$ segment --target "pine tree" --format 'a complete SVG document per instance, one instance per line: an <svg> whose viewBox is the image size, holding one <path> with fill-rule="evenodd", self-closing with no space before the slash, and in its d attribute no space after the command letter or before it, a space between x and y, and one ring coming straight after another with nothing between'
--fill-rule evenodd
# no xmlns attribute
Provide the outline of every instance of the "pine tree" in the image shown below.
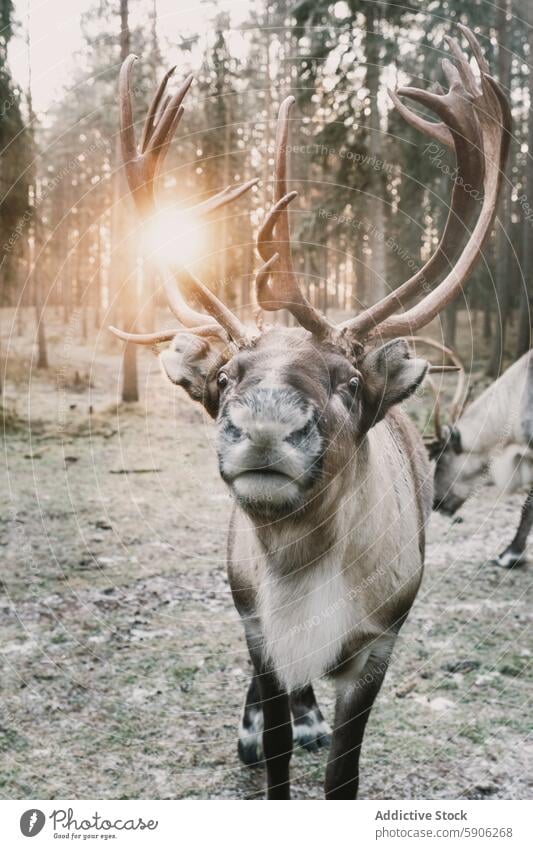
<svg viewBox="0 0 533 849"><path fill-rule="evenodd" d="M8 64L8 47L15 29L12 0L0 0L0 202L0 266L2 278L0 293L0 304L13 301L14 293L18 286L18 261L22 252L23 243L30 219L29 208L29 182L27 169L30 161L30 143L21 112L22 92L13 82Z"/></svg>

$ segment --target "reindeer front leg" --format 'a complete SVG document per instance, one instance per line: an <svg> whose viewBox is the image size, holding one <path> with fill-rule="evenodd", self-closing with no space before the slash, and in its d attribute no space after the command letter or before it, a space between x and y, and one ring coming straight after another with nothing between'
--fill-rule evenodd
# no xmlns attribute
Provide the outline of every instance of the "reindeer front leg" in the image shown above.
<svg viewBox="0 0 533 849"><path fill-rule="evenodd" d="M359 759L366 724L385 675L392 647L386 654L370 654L362 670L356 678L350 681L343 678L337 682L337 695L332 743L326 771L325 792L326 799L354 800L357 796L359 781Z"/></svg>
<svg viewBox="0 0 533 849"><path fill-rule="evenodd" d="M533 523L533 486L529 491L522 508L520 521L515 536L512 541L507 547L495 560L496 564L506 568L512 568L521 565L526 561L525 552L528 536L531 530Z"/></svg>
<svg viewBox="0 0 533 849"><path fill-rule="evenodd" d="M247 628L247 641L252 662L256 673L263 713L263 750L267 774L267 799L290 799L290 782L289 767L293 745L293 737L289 696L287 692L280 684L274 672L265 662L261 647L262 639L252 636Z"/></svg>

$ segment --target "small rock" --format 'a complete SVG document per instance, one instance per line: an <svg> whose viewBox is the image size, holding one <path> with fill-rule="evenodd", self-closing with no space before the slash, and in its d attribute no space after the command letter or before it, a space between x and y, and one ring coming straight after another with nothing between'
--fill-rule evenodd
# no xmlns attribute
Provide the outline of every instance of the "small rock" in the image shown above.
<svg viewBox="0 0 533 849"><path fill-rule="evenodd" d="M438 712L443 711L449 710L455 708L455 702L445 698L441 697L437 697L429 702L429 707L433 710Z"/></svg>
<svg viewBox="0 0 533 849"><path fill-rule="evenodd" d="M113 558L109 557L103 557L103 556L97 558L97 565L101 567L105 567L114 565L115 561Z"/></svg>
<svg viewBox="0 0 533 849"><path fill-rule="evenodd" d="M464 659L466 660L457 661L444 664L442 668L447 671L451 673L464 672L468 672L473 671L479 669L480 665L479 661L468 659Z"/></svg>
<svg viewBox="0 0 533 849"><path fill-rule="evenodd" d="M493 683L495 677L494 674L484 674L486 675L481 675L476 678L474 683L476 687L483 687Z"/></svg>
<svg viewBox="0 0 533 849"><path fill-rule="evenodd" d="M407 682L395 690L395 694L397 698L403 698L415 689L417 683L415 679Z"/></svg>
<svg viewBox="0 0 533 849"><path fill-rule="evenodd" d="M87 554L81 557L78 562L79 567L83 569L90 568L94 567L95 563L93 555Z"/></svg>

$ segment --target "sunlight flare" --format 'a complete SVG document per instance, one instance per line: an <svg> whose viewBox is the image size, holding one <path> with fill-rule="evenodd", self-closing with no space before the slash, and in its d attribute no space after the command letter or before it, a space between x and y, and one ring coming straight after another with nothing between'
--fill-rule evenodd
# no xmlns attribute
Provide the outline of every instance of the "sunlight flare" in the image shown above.
<svg viewBox="0 0 533 849"><path fill-rule="evenodd" d="M148 255L156 261L174 265L188 265L200 259L205 253L207 243L205 222L191 210L184 210L173 206L158 210L151 220L146 236L146 246Z"/></svg>

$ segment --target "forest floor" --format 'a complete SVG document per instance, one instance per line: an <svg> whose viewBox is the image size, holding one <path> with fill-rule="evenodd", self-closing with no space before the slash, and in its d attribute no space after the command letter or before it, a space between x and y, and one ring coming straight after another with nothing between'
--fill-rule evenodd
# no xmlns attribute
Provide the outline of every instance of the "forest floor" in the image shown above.
<svg viewBox="0 0 533 849"><path fill-rule="evenodd" d="M237 759L237 726L250 671L238 616L234 610L225 574L225 540L230 501L217 472L212 440L213 429L200 410L164 381L150 352L139 353L141 403L120 405L120 350L109 351L101 333L93 348L79 344L75 333L49 328L50 370L36 371L30 341L31 316L24 336L11 335L10 316L3 315L1 351L8 356L4 403L6 413L0 521L0 689L0 796L7 798L254 798L263 795L263 771L244 768ZM498 500L487 486L462 509L459 523L434 514L430 528L423 586L399 640L387 679L370 721L362 757L361 798L530 798L532 793L530 638L532 565L507 572L489 563L515 531L523 493ZM298 751L291 762L295 798L320 798L326 755ZM331 719L332 689L326 681L316 687L323 710Z"/></svg>

